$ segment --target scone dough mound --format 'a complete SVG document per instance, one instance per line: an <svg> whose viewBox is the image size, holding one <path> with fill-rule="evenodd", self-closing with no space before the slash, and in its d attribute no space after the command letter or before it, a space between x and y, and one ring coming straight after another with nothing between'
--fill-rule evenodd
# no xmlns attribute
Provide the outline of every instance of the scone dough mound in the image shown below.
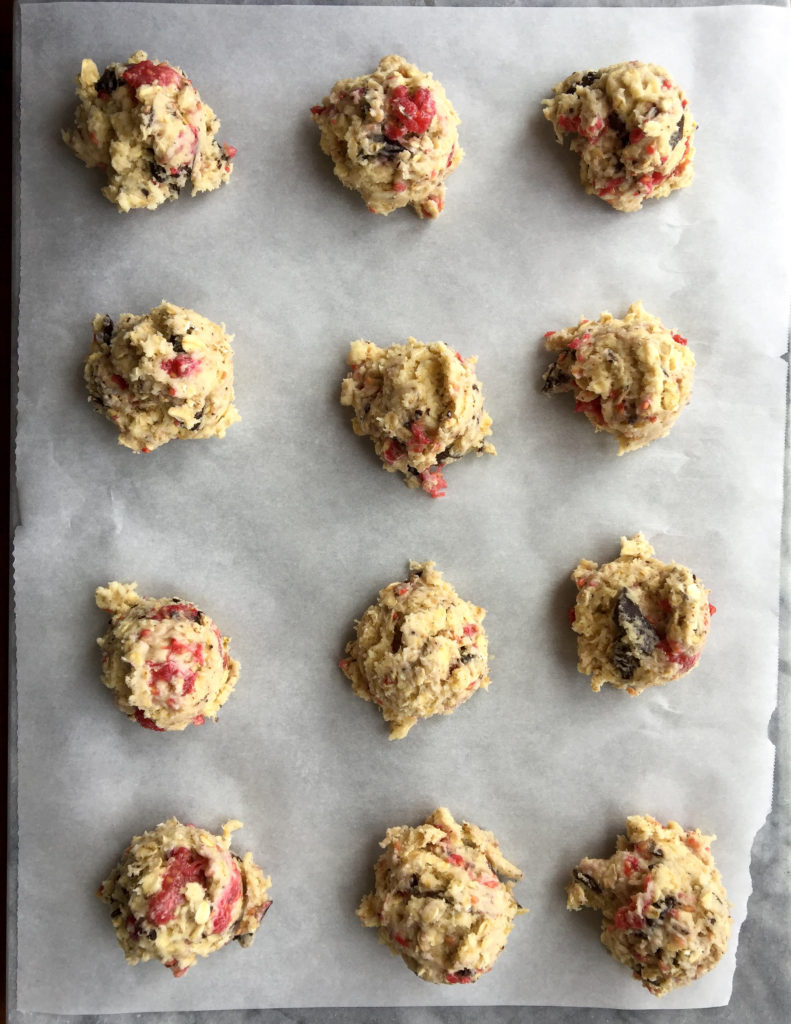
<svg viewBox="0 0 791 1024"><path fill-rule="evenodd" d="M219 709L229 697L238 679L239 663L229 656L229 639L221 635L215 623L194 605L177 597L157 599L138 596L135 584L112 583L96 589L96 604L112 617L106 632L97 642L102 652L102 681L114 694L118 708L145 728L161 731L181 731L191 724L200 725L207 718L216 718Z"/></svg>
<svg viewBox="0 0 791 1024"><path fill-rule="evenodd" d="M674 563L666 564L653 557L654 550L641 533L629 539L621 537L621 552L619 558L601 565L583 558L571 576L578 588L576 603L570 615L572 628L577 635L578 671L591 677L591 687L597 693L605 683L636 696L647 688L679 678L694 668L699 659L709 632L711 615L715 609L708 601L709 592L688 568Z"/></svg>
<svg viewBox="0 0 791 1024"><path fill-rule="evenodd" d="M117 425L120 443L137 452L150 452L170 440L223 437L228 427L240 418L234 405L232 336L226 334L224 325L219 325L191 310L163 302L145 315L123 314L115 326L109 315L99 314L92 320L93 339L84 374L90 400L98 411Z"/></svg>
<svg viewBox="0 0 791 1024"><path fill-rule="evenodd" d="M129 964L157 959L180 978L200 957L206 957L236 938L242 947L249 946L271 902L267 897L271 881L254 862L249 851L242 859L230 850L230 834L242 824L234 819L225 823L221 837L173 818L132 839L117 865L100 887L97 896L109 905L116 936Z"/></svg>
<svg viewBox="0 0 791 1024"><path fill-rule="evenodd" d="M209 106L202 102L197 91L180 68L148 60L145 52L138 51L124 64L112 63L100 74L94 61L84 58L77 84L78 105L73 128L62 132L63 140L88 167L98 167L107 172L108 185L101 191L122 213L137 208L154 209L166 201L177 198L182 188L191 185L193 194L218 188L230 178L235 147L219 146L214 138L221 125Z"/></svg>
<svg viewBox="0 0 791 1024"><path fill-rule="evenodd" d="M320 148L333 160L335 174L346 187L357 190L373 213L386 215L399 207L411 206L420 217L435 219L444 207L445 179L461 162L463 152L459 146L457 128L459 120L440 83L399 56L391 55L383 58L372 74L337 82L321 104L311 108L312 118L321 131Z"/></svg>
<svg viewBox="0 0 791 1024"><path fill-rule="evenodd" d="M488 642L482 623L486 611L462 599L431 562L421 563L411 562L408 580L394 582L380 591L377 603L369 607L356 625L356 638L348 643L340 667L351 682L355 694L378 705L386 722L390 723L390 739L403 739L417 720L440 714L450 714L480 688L488 688Z"/></svg>
<svg viewBox="0 0 791 1024"><path fill-rule="evenodd" d="M502 951L516 915L524 912L511 893L514 881L503 882L498 876L518 880L523 873L503 857L492 834L464 821L460 826L446 808L439 808L417 829L406 826L390 828L380 845L385 851L375 865L375 890L363 899L357 913L365 926L379 928L379 938L421 979L440 984L472 983L491 969Z"/></svg>
<svg viewBox="0 0 791 1024"><path fill-rule="evenodd" d="M432 497L443 497L446 486L441 466L459 459L469 452L495 454L495 449L486 439L491 433L491 419L484 409L481 385L475 373L476 356L465 358L441 341L426 345L410 337L405 344L382 349L371 342L359 340L352 343L347 360L351 370L342 383L340 404L353 408L352 426L357 435L370 437L386 470L403 472L407 486L424 490Z"/></svg>
<svg viewBox="0 0 791 1024"><path fill-rule="evenodd" d="M596 323L583 318L577 326L546 334L546 348L558 354L545 373L543 389L545 394L573 391L576 399L575 410L584 414L597 431L607 431L618 440L620 454L638 449L667 434L691 396L694 377L695 359L682 336L665 328L659 319L646 311L639 301L630 306L623 320L615 319L605 311Z"/></svg>
<svg viewBox="0 0 791 1024"><path fill-rule="evenodd" d="M694 149L692 142L696 126L683 91L666 70L654 64L630 61L591 71L576 72L554 86L554 97L543 101L544 115L553 125L558 142L562 144L565 133L571 136L570 148L580 156L580 176L586 192L597 195L617 210L628 212L639 209L644 199L664 197L674 190L688 186L692 182Z"/></svg>
<svg viewBox="0 0 791 1024"><path fill-rule="evenodd" d="M673 820L663 827L651 816L629 816L626 823L626 836L617 836L616 852L607 859L583 859L573 871L567 890L567 908L575 911L587 906L603 911L601 941L616 960L626 965L653 995L661 996L702 976L714 967L726 952L731 924L727 897L709 848L714 836L702 835L699 830L686 830Z"/></svg>

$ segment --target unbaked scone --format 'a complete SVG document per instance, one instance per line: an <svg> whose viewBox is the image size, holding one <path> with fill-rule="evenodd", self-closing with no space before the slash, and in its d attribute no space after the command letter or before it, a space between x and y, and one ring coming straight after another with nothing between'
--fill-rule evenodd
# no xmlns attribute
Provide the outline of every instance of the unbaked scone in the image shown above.
<svg viewBox="0 0 791 1024"><path fill-rule="evenodd" d="M272 901L267 897L271 881L254 862L249 851L242 859L230 850L231 832L243 826L236 819L224 823L221 837L173 818L133 838L115 867L96 893L108 905L116 936L128 963L133 965L153 959L159 960L179 978L201 957L206 957L234 939L244 948L248 947Z"/></svg>
<svg viewBox="0 0 791 1024"><path fill-rule="evenodd" d="M227 427L241 419L234 405L232 335L226 334L224 324L219 325L193 311L163 301L159 306L142 315L122 314L116 326L107 314L97 314L92 321L93 339L84 374L90 399L96 410L114 423L119 431L119 443L137 452L149 453L169 440L224 437Z"/></svg>
<svg viewBox="0 0 791 1024"><path fill-rule="evenodd" d="M386 722L390 723L390 740L404 738L417 720L440 714L450 714L480 688L488 689L488 642L482 624L486 611L462 599L434 567L434 562L410 562L410 572L406 581L396 581L380 591L377 603L368 608L356 625L356 638L348 643L340 667L351 682L355 694L378 705Z"/></svg>
<svg viewBox="0 0 791 1024"><path fill-rule="evenodd" d="M311 108L311 115L321 132L320 147L333 161L335 174L346 187L357 190L372 212L386 215L396 209L410 205L421 218L437 218L444 207L445 180L461 161L463 154L458 142L458 117L439 82L399 56L391 55L383 58L372 74L337 82L322 103Z"/></svg>
<svg viewBox="0 0 791 1024"><path fill-rule="evenodd" d="M97 642L102 652L102 681L114 694L116 704L121 711L147 729L158 731L181 731L191 724L201 725L206 718L216 719L218 710L230 696L239 676L239 663L229 656L229 639L222 636L214 621L194 605L177 597L156 599L138 596L135 584L112 583L96 590L96 605L111 616L107 631Z"/></svg>
<svg viewBox="0 0 791 1024"><path fill-rule="evenodd" d="M591 71L574 73L553 87L554 96L543 101L544 115L553 125L558 142L562 144L565 133L571 136L570 149L580 156L580 176L586 192L597 195L618 211L630 212L639 209L644 199L665 197L674 190L688 186L692 182L694 149L692 142L696 126L683 91L666 70L654 64L630 61Z"/></svg>
<svg viewBox="0 0 791 1024"><path fill-rule="evenodd" d="M495 454L495 448L486 439L491 433L492 418L484 411L482 389L475 372L476 356L465 358L442 342L426 344L409 337L405 345L392 345L384 350L371 342L359 340L352 343L347 358L350 371L342 382L340 402L354 411L352 426L357 435L370 437L386 471L403 473L406 484L412 488L421 488L434 498L443 496L446 488L442 466L459 459L469 452Z"/></svg>
<svg viewBox="0 0 791 1024"><path fill-rule="evenodd" d="M715 837L703 835L699 830L685 830L673 820L663 828L655 818L637 815L626 818L626 836L617 836L615 853L607 859L583 859L572 872L572 879L567 888L567 908L575 911L587 906L602 911L601 941L616 960L626 965L653 995L661 996L702 976L716 965L726 951L731 925L728 900L709 848Z"/></svg>
<svg viewBox="0 0 791 1024"><path fill-rule="evenodd" d="M604 312L596 323L583 318L576 327L547 332L545 339L547 349L558 354L544 375L543 392L549 395L572 390L576 398L575 411L584 413L596 430L610 433L619 441L618 455L638 449L667 434L691 396L694 378L695 359L684 337L665 328L658 318L648 313L639 301L632 304L621 321Z"/></svg>
<svg viewBox="0 0 791 1024"><path fill-rule="evenodd" d="M148 60L145 51L136 51L125 64L112 63L100 74L93 60L83 59L76 90L79 100L73 128L62 132L63 140L88 167L98 167L107 173L108 183L102 193L123 212L138 208L152 209L177 196L189 184L193 194L216 189L229 179L236 148L226 145L220 147L214 139L221 124L180 68Z"/></svg>
<svg viewBox="0 0 791 1024"><path fill-rule="evenodd" d="M622 536L620 557L601 565L583 558L571 576L578 588L576 603L570 613L571 627L577 635L578 671L591 677L591 687L597 693L605 683L636 696L647 688L679 678L695 668L709 633L711 616L716 609L708 601L709 592L689 569L675 563L663 563L654 557L654 550L642 533L628 539Z"/></svg>
<svg viewBox="0 0 791 1024"><path fill-rule="evenodd" d="M522 872L503 857L492 833L464 821L459 826L446 808L439 808L418 828L406 826L390 828L380 846L385 850L375 865L375 890L363 898L357 913L365 927L378 927L380 940L421 979L440 984L472 983L491 969L503 949L515 916L525 912L512 896L513 881L502 881L500 877L521 880Z"/></svg>

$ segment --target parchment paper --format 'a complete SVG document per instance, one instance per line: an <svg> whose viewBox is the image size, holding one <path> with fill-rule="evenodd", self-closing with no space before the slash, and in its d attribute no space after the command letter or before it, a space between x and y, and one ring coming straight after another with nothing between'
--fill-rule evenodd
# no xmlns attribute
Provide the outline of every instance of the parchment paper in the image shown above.
<svg viewBox="0 0 791 1024"><path fill-rule="evenodd" d="M126 4L27 5L22 11L22 149L18 468L21 525L15 547L18 662L19 837L17 1006L24 1011L79 1013L276 1006L561 1004L642 1008L658 1005L600 948L596 914L566 914L562 885L579 856L607 854L628 813L645 812L718 833L714 851L733 904L734 935L728 956L712 974L662 1001L667 1008L725 1003L750 886L749 850L771 802L772 747L765 734L776 696L778 576L788 303L788 111L779 110L789 39L787 10L454 10L194 7ZM354 917L387 826L420 821L439 804L496 832L505 854L526 871L517 896L532 912L519 921L495 970L476 986L436 988L416 980ZM252 850L273 879L274 905L251 950L225 949L176 981L157 964L127 968L94 891L131 836L172 814L213 828L230 816L246 821L235 848ZM82 167L58 140L73 111L72 82L82 56L121 61L137 48L183 66L224 122L220 137L240 149L233 180L222 192L122 217L100 196L98 176ZM226 323L236 335L237 402L244 418L223 441L172 444L144 458L117 447L112 428L89 409L80 379L94 312L143 311L165 297ZM432 225L405 212L377 219L333 178L306 112L338 78L370 69L385 52L401 52L439 77L460 113L466 160L449 182L446 214ZM384 584L403 575L409 558L434 559L462 595L487 607L494 684L451 717L419 723L406 740L392 744L375 709L354 697L335 664L358 616ZM359 335L390 344L411 334L477 354L499 455L450 467L448 497L434 502L380 469L366 440L355 438L336 399L348 343ZM568 575L580 557L615 557L619 537L642 529L663 558L691 565L710 588L718 610L703 662L688 679L633 701L616 692L594 695L578 673L565 613L574 596ZM574 158L555 145L539 102L567 72L636 57L665 64L684 85L700 127L694 188L625 217L580 192ZM131 727L100 685L95 637L105 628L92 591L112 578L137 580L143 593L186 595L215 617L242 663L242 679L217 723L174 736ZM668 439L621 459L564 401L539 395L543 333L609 309L617 316L636 298L689 338L698 362L695 396Z"/></svg>

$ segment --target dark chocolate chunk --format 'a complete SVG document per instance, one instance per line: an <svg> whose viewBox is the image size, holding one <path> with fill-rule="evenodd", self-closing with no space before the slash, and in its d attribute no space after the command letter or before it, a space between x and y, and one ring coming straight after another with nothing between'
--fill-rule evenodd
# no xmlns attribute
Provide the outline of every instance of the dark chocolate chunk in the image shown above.
<svg viewBox="0 0 791 1024"><path fill-rule="evenodd" d="M149 190L143 187L142 186L141 191L141 192L144 197L148 197L149 195Z"/></svg>
<svg viewBox="0 0 791 1024"><path fill-rule="evenodd" d="M679 142L683 136L685 124L685 116L683 113L679 121L673 134L670 138L669 143L670 148L673 149Z"/></svg>
<svg viewBox="0 0 791 1024"><path fill-rule="evenodd" d="M183 336L171 333L168 340L175 352L180 353L184 352L182 341L183 341Z"/></svg>
<svg viewBox="0 0 791 1024"><path fill-rule="evenodd" d="M620 145L625 147L629 142L630 132L626 124L616 112L613 111L608 114L607 121L608 127L617 135Z"/></svg>
<svg viewBox="0 0 791 1024"><path fill-rule="evenodd" d="M107 67L95 84L95 89L98 96L108 96L118 88L119 84L118 78L113 67Z"/></svg>
<svg viewBox="0 0 791 1024"><path fill-rule="evenodd" d="M613 650L613 662L622 679L628 680L632 678L641 661L654 650L660 639L658 634L652 625L643 615L635 601L630 596L624 587L617 596L613 612L613 618L620 629Z"/></svg>
<svg viewBox="0 0 791 1024"><path fill-rule="evenodd" d="M409 149L396 140L393 140L382 136L384 141L378 155L387 157L388 159L392 159L397 156L401 152Z"/></svg>
<svg viewBox="0 0 791 1024"><path fill-rule="evenodd" d="M192 431L196 431L200 429L202 425L202 421L205 410L205 406L195 414L195 421L193 425L190 429Z"/></svg>
<svg viewBox="0 0 791 1024"><path fill-rule="evenodd" d="M397 620L394 626L393 636L391 644L391 652L394 654L400 650L402 642L402 632L400 622Z"/></svg>
<svg viewBox="0 0 791 1024"><path fill-rule="evenodd" d="M454 972L453 971L453 976L459 978L467 977L471 977L474 973L472 969L468 968L464 968Z"/></svg>
<svg viewBox="0 0 791 1024"><path fill-rule="evenodd" d="M151 175L154 180L161 183L166 181L170 176L167 168L153 161L149 165Z"/></svg>
<svg viewBox="0 0 791 1024"><path fill-rule="evenodd" d="M110 916L112 918L119 917L122 912L122 911L120 907L115 907L111 912Z"/></svg>
<svg viewBox="0 0 791 1024"><path fill-rule="evenodd" d="M577 87L588 87L596 83L599 78L599 71L589 71L582 76L579 80L574 83L564 91L568 94L572 94L576 91Z"/></svg>
<svg viewBox="0 0 791 1024"><path fill-rule="evenodd" d="M113 322L109 315L105 314L102 321L101 332L101 339L104 344L109 346L111 342L114 328Z"/></svg>
<svg viewBox="0 0 791 1024"><path fill-rule="evenodd" d="M552 394L564 390L568 390L573 384L573 378L566 371L563 367L566 360L566 352L561 352L553 363L548 367L543 376L544 383L542 387L542 393L547 394Z"/></svg>
<svg viewBox="0 0 791 1024"><path fill-rule="evenodd" d="M413 889L417 887L419 882L419 874L412 874L410 881L410 885Z"/></svg>
<svg viewBox="0 0 791 1024"><path fill-rule="evenodd" d="M602 891L598 883L589 875L575 868L572 872L574 878L595 893L601 893Z"/></svg>
<svg viewBox="0 0 791 1024"><path fill-rule="evenodd" d="M472 652L465 648L462 648L462 652L460 656L460 662L465 665L475 658L475 652Z"/></svg>

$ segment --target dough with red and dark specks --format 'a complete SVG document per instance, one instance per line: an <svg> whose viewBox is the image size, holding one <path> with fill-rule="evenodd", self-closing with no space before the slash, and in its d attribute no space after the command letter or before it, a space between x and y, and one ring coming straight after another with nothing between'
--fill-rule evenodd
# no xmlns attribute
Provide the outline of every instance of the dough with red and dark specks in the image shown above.
<svg viewBox="0 0 791 1024"><path fill-rule="evenodd" d="M94 61L84 58L77 84L78 105L73 128L62 132L63 140L88 167L98 167L107 173L108 183L102 193L123 212L138 208L154 209L166 201L177 198L182 188L191 185L193 194L216 189L230 178L235 147L219 146L214 139L221 124L180 68L148 60L145 51L136 51L125 64L112 63L100 74Z"/></svg>
<svg viewBox="0 0 791 1024"><path fill-rule="evenodd" d="M488 688L488 642L482 623L486 611L462 599L431 562L421 563L411 562L407 581L396 581L380 591L377 603L368 608L356 625L356 638L348 643L340 667L352 683L353 691L359 696L378 705L386 722L390 723L390 739L402 739L417 721L438 714L449 715L480 688Z"/></svg>
<svg viewBox="0 0 791 1024"><path fill-rule="evenodd" d="M654 557L654 550L641 533L629 539L621 537L621 552L618 559L601 565L583 558L571 576L578 588L571 626L577 635L578 671L591 677L591 687L597 693L606 683L635 696L647 688L679 678L695 668L708 637L713 606L708 601L709 592L690 569L675 563L664 563Z"/></svg>
<svg viewBox="0 0 791 1024"><path fill-rule="evenodd" d="M123 314L115 326L109 315L98 314L93 321L93 341L84 374L90 400L98 411L115 424L119 432L119 443L137 452L150 452L170 440L224 437L227 427L241 419L234 405L232 336L225 333L225 324L217 324L192 310L163 302L144 315Z"/></svg>
<svg viewBox="0 0 791 1024"><path fill-rule="evenodd" d="M692 395L695 361L684 337L665 328L659 319L646 311L639 301L630 306L623 320L615 319L605 311L597 322L582 318L577 326L547 333L545 340L547 349L558 354L544 375L543 392L548 395L570 391L574 393L576 411L584 413L596 430L611 433L619 442L618 454L636 450L667 434Z"/></svg>
<svg viewBox="0 0 791 1024"><path fill-rule="evenodd" d="M463 152L458 143L458 117L439 82L398 55L383 57L374 73L337 82L322 103L311 108L311 115L321 132L320 147L333 161L335 174L346 187L357 190L373 213L386 215L396 209L410 205L421 218L435 219L443 211L445 192L445 179L461 162Z"/></svg>
<svg viewBox="0 0 791 1024"><path fill-rule="evenodd" d="M630 816L626 823L626 836L617 836L616 852L607 859L584 858L572 872L572 879L567 888L567 908L575 911L587 906L602 911L601 941L616 960L626 965L653 995L661 996L704 975L718 963L727 949L731 926L728 900L709 847L715 837L703 835L699 830L686 830L673 820L663 827L651 816Z"/></svg>
<svg viewBox="0 0 791 1024"><path fill-rule="evenodd" d="M97 895L108 905L116 936L128 963L133 965L153 959L159 960L179 978L201 957L205 957L236 939L242 947L248 947L272 901L267 897L271 881L254 862L249 851L242 859L230 850L230 834L242 824L232 819L223 825L222 837L173 818L133 838L116 866L101 885Z"/></svg>
<svg viewBox="0 0 791 1024"><path fill-rule="evenodd" d="M499 876L518 881L523 873L503 857L493 834L467 822L457 823L446 808L439 808L420 827L390 827L380 845L385 851L375 865L375 890L364 898L357 912L364 926L378 928L380 940L421 979L439 984L461 984L474 982L491 969L503 949L517 914L525 912L512 896L513 881L502 881Z"/></svg>
<svg viewBox="0 0 791 1024"><path fill-rule="evenodd" d="M491 433L491 419L484 409L481 385L475 373L476 356L465 358L442 341L427 345L410 337L404 345L393 345L383 350L371 342L359 340L352 343L347 359L350 370L341 387L341 404L353 408L352 426L357 435L370 437L386 470L403 473L407 487L424 489L431 497L443 497L446 485L441 467L461 458L469 452L495 454L495 449L486 439Z"/></svg>
<svg viewBox="0 0 791 1024"><path fill-rule="evenodd" d="M665 69L654 64L630 60L594 71L576 72L553 87L554 96L543 101L544 115L553 125L558 142L562 144L565 133L571 136L570 148L580 156L580 176L586 192L597 195L618 211L630 212L639 209L644 199L663 197L690 184L693 177L694 148L691 144L696 126L684 92Z"/></svg>
<svg viewBox="0 0 791 1024"><path fill-rule="evenodd" d="M195 606L176 597L157 599L138 596L135 584L112 583L96 590L96 605L112 616L106 632L97 642L102 652L102 682L114 692L116 704L121 711L144 727L158 731L181 731L191 724L200 725L207 718L215 719L219 709L228 699L239 677L239 663L229 656L229 638L222 636L214 621Z"/></svg>

